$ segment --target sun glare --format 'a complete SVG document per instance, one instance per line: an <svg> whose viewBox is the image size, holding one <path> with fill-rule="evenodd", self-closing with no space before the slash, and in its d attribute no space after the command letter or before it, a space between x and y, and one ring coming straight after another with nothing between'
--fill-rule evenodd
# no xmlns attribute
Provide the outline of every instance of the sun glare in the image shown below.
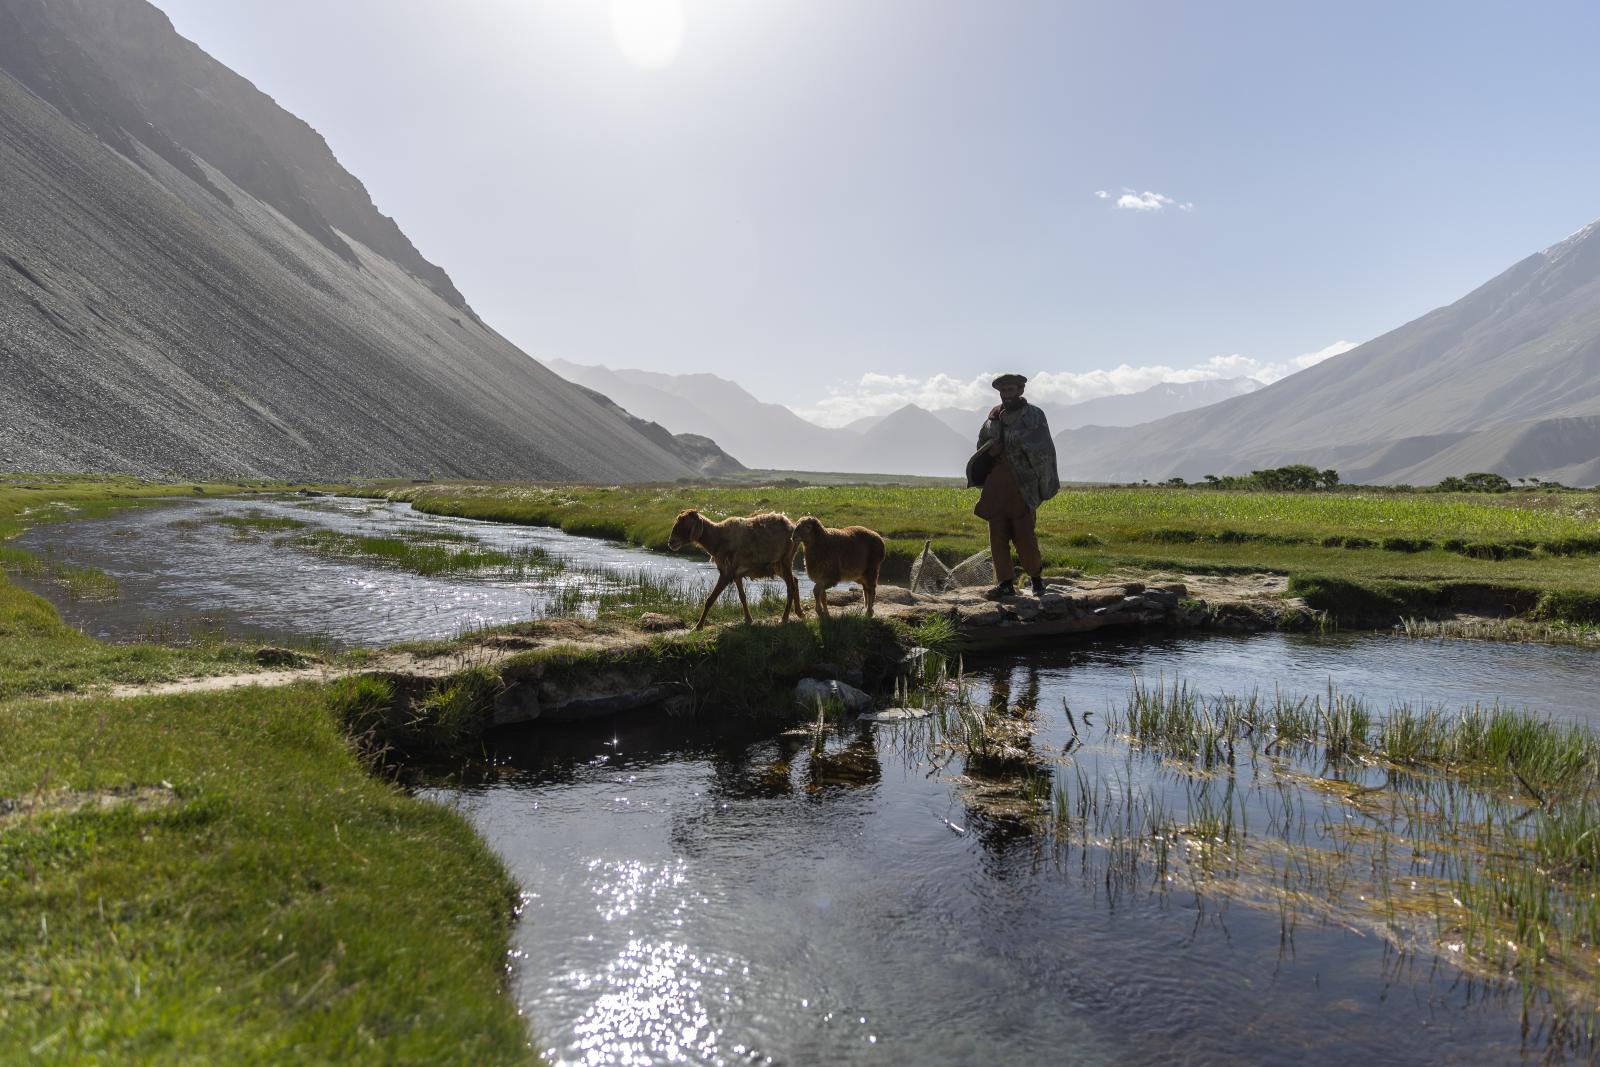
<svg viewBox="0 0 1600 1067"><path fill-rule="evenodd" d="M681 0L610 0L610 19L613 33L619 48L628 61L641 68L651 70L665 68L676 58L683 42L685 19Z"/></svg>

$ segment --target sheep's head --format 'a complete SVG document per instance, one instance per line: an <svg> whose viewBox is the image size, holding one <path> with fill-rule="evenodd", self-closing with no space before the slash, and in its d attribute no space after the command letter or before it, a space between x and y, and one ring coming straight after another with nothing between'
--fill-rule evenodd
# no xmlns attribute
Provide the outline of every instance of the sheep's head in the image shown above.
<svg viewBox="0 0 1600 1067"><path fill-rule="evenodd" d="M688 509L679 513L669 536L668 546L672 551L677 551L698 540L705 521L696 509Z"/></svg>
<svg viewBox="0 0 1600 1067"><path fill-rule="evenodd" d="M791 545L808 545L821 537L824 529L822 522L817 517L805 516L796 523L791 539Z"/></svg>

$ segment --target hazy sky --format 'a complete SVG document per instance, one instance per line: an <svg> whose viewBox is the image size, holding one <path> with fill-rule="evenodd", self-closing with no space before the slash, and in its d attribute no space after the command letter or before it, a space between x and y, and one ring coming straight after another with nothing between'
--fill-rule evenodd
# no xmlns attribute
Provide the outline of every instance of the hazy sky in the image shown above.
<svg viewBox="0 0 1600 1067"><path fill-rule="evenodd" d="M1296 357L1375 336L1455 297L1600 215L1600 6L1591 2L1079 3L1068 0L683 0L624 0L157 0L184 33L312 124L428 257L444 266L485 320L537 357L733 377L759 396L838 421L914 398L930 405L972 397L972 381L1003 368L1038 376L1053 400L1133 388L1173 375L1285 374Z"/></svg>

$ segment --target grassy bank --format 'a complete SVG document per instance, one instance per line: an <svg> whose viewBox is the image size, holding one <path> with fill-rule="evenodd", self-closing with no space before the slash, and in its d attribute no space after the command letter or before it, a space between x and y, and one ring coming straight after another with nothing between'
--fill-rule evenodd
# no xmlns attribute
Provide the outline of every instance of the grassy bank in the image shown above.
<svg viewBox="0 0 1600 1067"><path fill-rule="evenodd" d="M0 961L0 1059L8 1062L269 1063L296 1062L514 1063L532 1061L523 1025L501 987L514 888L493 856L459 817L371 777L358 764L323 693L310 687L131 700L19 701L0 706L5 743L0 762Z"/></svg>
<svg viewBox="0 0 1600 1067"><path fill-rule="evenodd" d="M1582 623L1600 620L1600 497L1590 494L1484 494L1288 493L1142 488L1069 488L1041 508L1038 527L1048 569L1077 568L1092 573L1131 570L1191 573L1275 572L1298 579L1296 592L1350 624L1392 624L1402 617L1466 610ZM949 562L987 547L984 525L971 514L976 492L946 487L821 486L691 487L595 487L468 484L412 485L364 489L436 514L558 527L572 534L608 537L664 551L674 516L683 508L696 506L714 518L769 509L821 516L832 525L863 524L882 532L889 543L888 576L904 576L926 540Z"/></svg>
<svg viewBox="0 0 1600 1067"><path fill-rule="evenodd" d="M142 698L35 699L120 682L147 682L251 668L254 648L222 641L186 645L104 645L66 626L49 603L13 585L0 575L0 896L0 1062L233 1063L325 1062L532 1063L525 1026L502 988L515 887L464 820L370 775L349 740L342 690L312 686ZM175 495L213 495L253 487L166 485L124 480L0 478L0 540L40 521L95 517ZM47 563L0 545L6 569L49 579ZM243 536L277 532L246 522Z"/></svg>

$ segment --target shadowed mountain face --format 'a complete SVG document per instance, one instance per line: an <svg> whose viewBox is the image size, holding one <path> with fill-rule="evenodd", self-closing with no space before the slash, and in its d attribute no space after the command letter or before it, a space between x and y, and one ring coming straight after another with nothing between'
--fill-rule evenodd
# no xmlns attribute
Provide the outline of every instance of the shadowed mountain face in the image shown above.
<svg viewBox="0 0 1600 1067"><path fill-rule="evenodd" d="M1465 297L1359 347L1245 396L1122 431L1070 430L1057 437L1065 478L1106 480L1190 478L1301 462L1340 470L1346 481L1426 484L1471 471L1492 471L1510 477L1535 476L1589 484L1600 469L1600 226L1594 223L1561 243L1529 257Z"/></svg>
<svg viewBox="0 0 1600 1067"><path fill-rule="evenodd" d="M478 321L443 271L423 258L309 127L175 33L165 16L142 0L0 0L0 382L0 469L122 471L141 475L311 478L416 475L639 481L693 476L707 464L706 443L666 439L551 373Z"/></svg>

